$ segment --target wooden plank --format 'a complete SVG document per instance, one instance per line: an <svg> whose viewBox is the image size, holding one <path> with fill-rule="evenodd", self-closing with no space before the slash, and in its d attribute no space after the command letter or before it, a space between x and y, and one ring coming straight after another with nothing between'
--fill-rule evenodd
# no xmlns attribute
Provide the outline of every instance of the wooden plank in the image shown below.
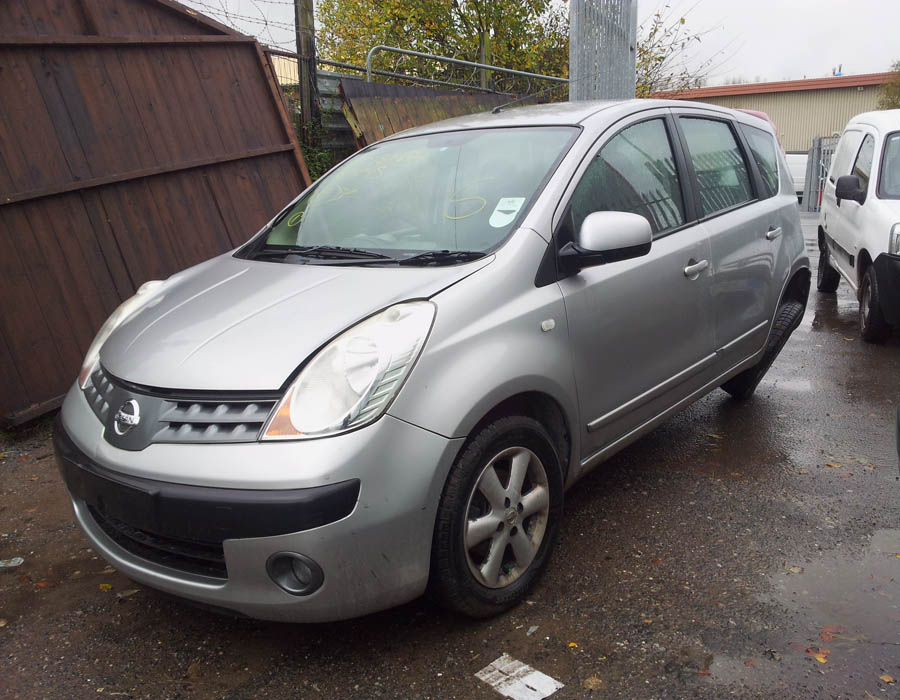
<svg viewBox="0 0 900 700"><path fill-rule="evenodd" d="M71 182L64 185L27 192L14 193L6 196L0 201L0 207L15 203L108 185L179 171L192 169L220 163L250 159L262 156L291 150L292 146L288 144L272 146L187 162L153 167L75 182Z"/></svg>
<svg viewBox="0 0 900 700"><path fill-rule="evenodd" d="M60 175L71 181L72 174L62 153L51 121L30 67L24 56L18 53L0 50L0 63L3 67L3 78L0 82L0 148L3 152L13 185L14 190L35 189L50 186ZM27 138L27 134L42 134L41 138Z"/></svg>
<svg viewBox="0 0 900 700"><path fill-rule="evenodd" d="M137 287L130 275L107 214L99 189L78 192L97 242L100 248L106 268L113 281L119 302L134 294Z"/></svg>
<svg viewBox="0 0 900 700"><path fill-rule="evenodd" d="M237 35L217 35L203 36L185 35L115 36L71 35L47 36L4 36L0 37L0 46L7 47L38 46L102 47L123 46L234 44L250 44L255 42L254 38Z"/></svg>
<svg viewBox="0 0 900 700"><path fill-rule="evenodd" d="M21 409L4 410L0 417L0 427L9 427L22 424L27 421L40 416L61 406L65 397L65 392L49 399L33 404Z"/></svg>
<svg viewBox="0 0 900 700"><path fill-rule="evenodd" d="M241 36L236 30L194 10L172 0L151 0L160 8L175 13L181 17L186 21L192 22L201 28L221 33L227 35L234 35Z"/></svg>
<svg viewBox="0 0 900 700"><path fill-rule="evenodd" d="M268 86L273 100L276 104L285 134L294 148L294 159L304 179L304 187L312 183L292 122L289 118L284 104L274 71L270 63L265 58L259 44L255 43L255 49L257 54L259 67Z"/></svg>
<svg viewBox="0 0 900 700"><path fill-rule="evenodd" d="M60 368L67 363L56 342L46 315L53 316L52 301L59 296L59 291L54 289L46 265L40 258L29 225L20 208L13 207L0 212L0 296L3 300L3 312L0 316L0 329L7 340L12 356L26 387L25 399L19 403L26 405L54 396L75 377L73 373L66 380Z"/></svg>

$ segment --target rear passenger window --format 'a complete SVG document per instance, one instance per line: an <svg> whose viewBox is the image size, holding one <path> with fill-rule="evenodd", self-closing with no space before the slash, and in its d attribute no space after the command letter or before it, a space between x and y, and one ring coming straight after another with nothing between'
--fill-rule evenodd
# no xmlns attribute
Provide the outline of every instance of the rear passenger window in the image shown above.
<svg viewBox="0 0 900 700"><path fill-rule="evenodd" d="M752 155L758 167L762 180L762 199L774 196L779 191L779 183L778 164L774 137L766 131L742 123L740 127L749 144Z"/></svg>
<svg viewBox="0 0 900 700"><path fill-rule="evenodd" d="M685 222L682 194L673 154L664 119L652 119L624 129L603 146L588 168L573 194L571 201L572 233L577 232L588 214L599 211L618 211L639 214L649 221L654 235L679 226Z"/></svg>
<svg viewBox="0 0 900 700"><path fill-rule="evenodd" d="M867 191L870 177L874 154L874 138L870 135L866 135L861 145L851 173L859 178L860 186L863 191Z"/></svg>
<svg viewBox="0 0 900 700"><path fill-rule="evenodd" d="M753 196L747 167L733 132L727 122L691 117L681 119L681 124L686 140L688 149L697 177L702 215L708 216L752 200Z"/></svg>

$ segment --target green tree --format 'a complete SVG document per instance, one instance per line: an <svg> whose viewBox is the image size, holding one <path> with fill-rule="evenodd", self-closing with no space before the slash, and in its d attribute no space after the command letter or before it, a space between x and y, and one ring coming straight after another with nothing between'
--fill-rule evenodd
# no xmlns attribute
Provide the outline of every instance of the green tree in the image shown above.
<svg viewBox="0 0 900 700"><path fill-rule="evenodd" d="M549 75L567 77L569 57L568 7L548 0L382 0L376 4L368 0L318 0L317 7L319 28L318 45L320 55L329 59L363 66L369 48L380 44ZM690 32L684 18L673 14L670 5L665 5L639 28L636 62L636 96L647 97L664 90L683 90L701 85L712 66L712 59L689 63L684 59L701 41L702 33ZM417 58L391 54L379 54L375 67L416 76L459 82L474 77L471 70ZM530 84L495 74L496 88L522 93L551 87L534 81ZM565 97L565 89L552 91L554 97Z"/></svg>
<svg viewBox="0 0 900 700"><path fill-rule="evenodd" d="M549 0L383 0L376 4L368 0L321 0L317 3L319 27L318 46L323 57L363 66L369 47L381 44L522 70L565 77L568 70L568 26L567 9L557 6ZM383 54L378 57L377 67L422 77L459 81L472 76L472 70L412 57ZM493 77L504 87L510 87L508 80L498 74Z"/></svg>
<svg viewBox="0 0 900 700"><path fill-rule="evenodd" d="M891 79L879 88L878 92L877 109L895 109L900 108L900 61L895 61L891 68L894 74Z"/></svg>

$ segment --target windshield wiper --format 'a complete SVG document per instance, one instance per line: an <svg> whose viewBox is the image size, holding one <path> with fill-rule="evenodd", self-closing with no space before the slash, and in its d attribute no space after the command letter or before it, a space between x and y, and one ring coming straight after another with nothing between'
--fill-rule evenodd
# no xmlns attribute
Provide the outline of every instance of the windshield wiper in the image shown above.
<svg viewBox="0 0 900 700"><path fill-rule="evenodd" d="M429 251L398 260L398 265L441 265L472 261L484 257L486 253L478 251L471 251L463 250L459 251L441 250Z"/></svg>
<svg viewBox="0 0 900 700"><path fill-rule="evenodd" d="M394 260L391 256L360 248L318 245L316 246L268 246L257 252L252 258L257 259L263 257L287 257L300 256L306 258L341 260Z"/></svg>

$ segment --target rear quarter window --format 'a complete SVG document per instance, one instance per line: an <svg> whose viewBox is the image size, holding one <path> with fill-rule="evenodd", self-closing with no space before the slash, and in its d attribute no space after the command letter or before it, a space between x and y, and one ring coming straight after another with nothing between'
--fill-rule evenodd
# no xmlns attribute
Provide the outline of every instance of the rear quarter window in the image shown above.
<svg viewBox="0 0 900 700"><path fill-rule="evenodd" d="M738 125L750 146L751 152L761 175L762 185L761 199L771 197L778 193L779 187L779 173L777 152L774 137L764 130L744 124Z"/></svg>

